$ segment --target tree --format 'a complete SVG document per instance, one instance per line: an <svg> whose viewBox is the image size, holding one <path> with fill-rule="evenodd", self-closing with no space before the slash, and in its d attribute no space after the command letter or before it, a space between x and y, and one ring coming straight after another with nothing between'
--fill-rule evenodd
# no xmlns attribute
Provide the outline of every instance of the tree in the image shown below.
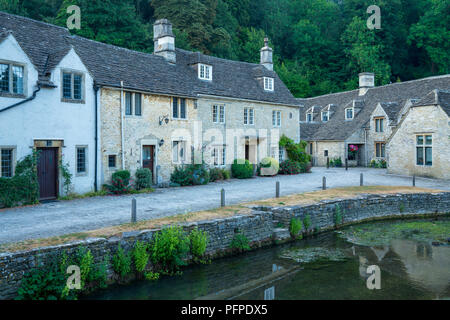
<svg viewBox="0 0 450 320"><path fill-rule="evenodd" d="M18 15L27 16L28 14L22 3L18 0L0 0L0 11L4 11L9 13Z"/></svg>

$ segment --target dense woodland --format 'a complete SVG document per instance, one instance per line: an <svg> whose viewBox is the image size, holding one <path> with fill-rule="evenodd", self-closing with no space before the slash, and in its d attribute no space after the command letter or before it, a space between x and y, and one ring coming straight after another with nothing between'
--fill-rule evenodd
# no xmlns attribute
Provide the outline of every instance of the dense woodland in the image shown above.
<svg viewBox="0 0 450 320"><path fill-rule="evenodd" d="M263 39L267 34L274 49L275 69L296 97L306 97L357 88L357 73L365 71L376 72L376 81L378 85L435 75L449 73L450 59L450 1L446 0L0 0L0 10L64 26L69 15L65 12L67 7L74 4L81 8L81 30L73 30L76 34L103 42L146 52L153 52L152 24L156 19L167 18L174 24L177 47L201 52L224 58L259 63L259 50L263 44ZM381 7L381 29L368 30L366 22L370 15L365 11L372 3Z"/></svg>

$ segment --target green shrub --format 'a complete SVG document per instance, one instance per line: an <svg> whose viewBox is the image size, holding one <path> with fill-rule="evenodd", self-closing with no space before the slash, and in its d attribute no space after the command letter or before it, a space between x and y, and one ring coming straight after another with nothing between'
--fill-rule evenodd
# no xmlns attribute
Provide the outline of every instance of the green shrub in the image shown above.
<svg viewBox="0 0 450 320"><path fill-rule="evenodd" d="M223 178L225 180L227 180L231 178L231 172L229 170L225 169L221 169Z"/></svg>
<svg viewBox="0 0 450 320"><path fill-rule="evenodd" d="M136 271L140 272L144 272L145 269L148 263L150 256L150 255L148 251L149 245L143 242L137 241L134 246L133 253L132 253L136 270Z"/></svg>
<svg viewBox="0 0 450 320"><path fill-rule="evenodd" d="M210 182L214 182L219 180L223 180L224 178L223 176L222 169L218 168L211 168L209 172L210 178Z"/></svg>
<svg viewBox="0 0 450 320"><path fill-rule="evenodd" d="M284 135L282 135L280 139L279 144L280 148L285 148L288 158L294 161L305 164L311 161L311 157L306 151L307 142L303 141L298 142L300 143L296 143L291 139L289 138Z"/></svg>
<svg viewBox="0 0 450 320"><path fill-rule="evenodd" d="M210 177L209 172L204 164L190 164L188 165L182 165L175 168L171 175L170 179L172 183L177 184L181 186L196 185L202 185L206 184L210 181Z"/></svg>
<svg viewBox="0 0 450 320"><path fill-rule="evenodd" d="M113 256L112 261L113 270L119 275L123 278L124 277L128 274L131 273L131 257L130 253L126 254L120 244L119 243L116 254Z"/></svg>
<svg viewBox="0 0 450 320"><path fill-rule="evenodd" d="M189 250L190 241L183 230L181 226L173 226L166 228L155 234L151 248L151 258L156 268L165 273L173 273L179 270L180 267L186 265L185 259Z"/></svg>
<svg viewBox="0 0 450 320"><path fill-rule="evenodd" d="M155 281L159 279L160 275L159 273L151 272L146 272L145 275L145 279L151 281Z"/></svg>
<svg viewBox="0 0 450 320"><path fill-rule="evenodd" d="M303 222L303 224L305 228L305 229L307 232L310 228L312 224L310 215L308 214L304 217Z"/></svg>
<svg viewBox="0 0 450 320"><path fill-rule="evenodd" d="M387 168L387 164L386 160L382 159L377 159L379 160L374 159L373 158L369 164L369 167L376 168Z"/></svg>
<svg viewBox="0 0 450 320"><path fill-rule="evenodd" d="M110 193L115 194L122 194L129 193L131 188L130 187L130 172L127 170L121 170L114 172L112 175L112 184L110 185L106 185L106 186Z"/></svg>
<svg viewBox="0 0 450 320"><path fill-rule="evenodd" d="M194 258L194 260L199 260L204 256L208 242L208 233L205 231L199 230L196 228L191 231L189 238L190 238L191 252Z"/></svg>
<svg viewBox="0 0 450 320"><path fill-rule="evenodd" d="M39 186L37 174L37 163L39 155L39 151L33 151L33 153L25 157L20 161L17 162L14 176L10 178L0 177L0 206L11 207L22 205L34 204L38 203L39 197Z"/></svg>
<svg viewBox="0 0 450 320"><path fill-rule="evenodd" d="M340 157L336 158L335 158L331 160L330 161L330 167L342 167L342 161Z"/></svg>
<svg viewBox="0 0 450 320"><path fill-rule="evenodd" d="M302 166L299 162L288 159L286 160L285 160L280 163L280 167L279 174L287 175L291 175L298 174L304 172L304 170Z"/></svg>
<svg viewBox="0 0 450 320"><path fill-rule="evenodd" d="M292 218L290 222L290 226L289 230L291 235L294 239L301 239L302 237L302 230L303 228L301 220L296 218Z"/></svg>
<svg viewBox="0 0 450 320"><path fill-rule="evenodd" d="M146 189L147 189L151 188L152 184L152 172L147 168L143 168L136 170L135 176L136 178L135 185L137 190Z"/></svg>
<svg viewBox="0 0 450 320"><path fill-rule="evenodd" d="M261 160L260 167L260 175L263 176L274 176L278 174L279 168L280 168L279 163L276 159L268 157L266 157Z"/></svg>
<svg viewBox="0 0 450 320"><path fill-rule="evenodd" d="M247 179L253 177L254 173L253 165L247 160L239 159L235 159L233 163L231 169L233 178L234 177L240 179Z"/></svg>
<svg viewBox="0 0 450 320"><path fill-rule="evenodd" d="M249 242L247 238L244 234L240 233L236 233L233 238L230 245L230 248L241 251L246 251L250 250L250 247Z"/></svg>

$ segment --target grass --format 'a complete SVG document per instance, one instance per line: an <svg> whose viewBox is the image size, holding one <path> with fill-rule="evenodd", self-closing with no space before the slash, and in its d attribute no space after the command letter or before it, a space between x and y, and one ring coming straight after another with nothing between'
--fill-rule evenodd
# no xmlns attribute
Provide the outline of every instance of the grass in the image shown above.
<svg viewBox="0 0 450 320"><path fill-rule="evenodd" d="M78 199L90 198L92 197L105 196L112 195L106 190L101 190L99 191L94 191L82 194L72 193L68 195L59 197L58 200L64 201L68 201ZM152 188L145 188L147 189L136 190L132 189L128 194L135 194L150 193L154 191L154 189Z"/></svg>
<svg viewBox="0 0 450 320"><path fill-rule="evenodd" d="M12 252L60 244L90 238L108 238L114 236L120 236L123 232L150 229L154 229L173 224L210 220L240 215L250 214L253 211L249 208L256 205L275 206L285 206L303 204L313 204L323 200L350 198L363 194L382 194L405 193L438 192L439 190L412 187L366 186L368 187L356 187L340 188L310 192L265 200L224 207L215 209L196 212L188 212L168 217L131 223L108 227L100 229L54 237L30 240L14 243L0 244L0 252Z"/></svg>

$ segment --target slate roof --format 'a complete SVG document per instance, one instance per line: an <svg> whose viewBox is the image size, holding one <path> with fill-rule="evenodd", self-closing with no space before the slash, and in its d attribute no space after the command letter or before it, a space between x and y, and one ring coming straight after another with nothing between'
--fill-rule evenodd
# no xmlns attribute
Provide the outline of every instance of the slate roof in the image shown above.
<svg viewBox="0 0 450 320"><path fill-rule="evenodd" d="M0 42L4 33L12 33L15 38L38 70L40 83L51 85L48 78L50 72L73 47L94 78L97 84L106 86L120 87L122 80L124 88L159 94L193 97L200 95L208 95L250 100L287 105L297 107L297 102L290 92L274 71L269 70L258 64L227 60L205 55L200 53L176 49L177 63L171 64L161 57L156 55L134 51L72 35L67 29L27 18L0 12ZM213 69L213 81L201 81L191 64L200 62L212 65ZM265 91L259 78L265 76L274 77L274 92Z"/></svg>
<svg viewBox="0 0 450 320"><path fill-rule="evenodd" d="M404 103L394 102L381 102L380 105L383 109L391 121L396 121L399 113L404 105Z"/></svg>
<svg viewBox="0 0 450 320"><path fill-rule="evenodd" d="M417 102L413 104L412 108L413 107L421 106L438 105L446 112L449 117L450 117L450 91L442 90L438 90L436 89L431 92L423 98Z"/></svg>
<svg viewBox="0 0 450 320"><path fill-rule="evenodd" d="M381 86L368 89L365 95L359 97L359 90L355 90L325 95L317 97L304 99L297 99L298 103L304 106L301 110L301 122L300 127L301 139L311 141L322 141L331 140L344 141L348 138L355 132L366 126L374 109L375 109L378 103L383 103L386 111L389 117L397 117L402 107L408 99L419 99L423 97L433 90L437 89L446 91L450 90L450 75L445 75L409 81ZM328 104L336 104L335 111L331 116L328 122L324 123L320 121L319 115L313 119L317 123L305 123L305 113L308 108L314 105L326 106ZM351 121L346 121L344 111L346 107L350 106L356 100L360 110ZM446 95L443 99L447 101Z"/></svg>

